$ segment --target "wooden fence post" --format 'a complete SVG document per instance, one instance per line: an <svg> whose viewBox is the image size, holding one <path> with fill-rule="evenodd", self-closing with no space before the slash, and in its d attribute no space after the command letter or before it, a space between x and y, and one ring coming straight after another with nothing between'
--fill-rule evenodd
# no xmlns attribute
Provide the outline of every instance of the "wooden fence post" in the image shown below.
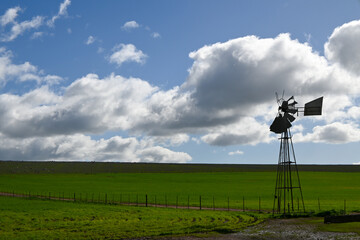
<svg viewBox="0 0 360 240"><path fill-rule="evenodd" d="M243 195L243 213L245 210L245 199Z"/></svg>
<svg viewBox="0 0 360 240"><path fill-rule="evenodd" d="M261 210L261 197L259 197L259 213Z"/></svg>
<svg viewBox="0 0 360 240"><path fill-rule="evenodd" d="M202 209L201 202L201 196L200 194L199 201L199 205L200 203L199 207L200 211Z"/></svg>
<svg viewBox="0 0 360 240"><path fill-rule="evenodd" d="M230 209L230 203L229 205L230 200L229 202L229 198L229 196L227 200L228 200L227 202L228 204L228 212Z"/></svg>

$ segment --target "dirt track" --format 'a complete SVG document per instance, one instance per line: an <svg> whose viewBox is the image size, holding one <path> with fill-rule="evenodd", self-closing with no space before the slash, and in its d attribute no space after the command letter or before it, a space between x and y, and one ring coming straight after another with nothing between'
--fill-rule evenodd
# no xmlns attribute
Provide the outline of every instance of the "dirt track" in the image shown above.
<svg viewBox="0 0 360 240"><path fill-rule="evenodd" d="M239 232L231 234L222 234L210 237L204 237L206 238L189 236L182 237L162 238L160 239L183 240L198 240L202 239L227 240L239 239L244 240L255 240L259 239L264 240L276 239L289 240L287 239L296 240L300 239L305 240L329 240L333 239L346 240L351 240L360 239L359 235L355 233L345 233L325 232L317 230L317 224L309 223L309 220L320 219L318 218L307 218L305 219L300 218L296 219L270 219L262 223L255 226L249 227Z"/></svg>

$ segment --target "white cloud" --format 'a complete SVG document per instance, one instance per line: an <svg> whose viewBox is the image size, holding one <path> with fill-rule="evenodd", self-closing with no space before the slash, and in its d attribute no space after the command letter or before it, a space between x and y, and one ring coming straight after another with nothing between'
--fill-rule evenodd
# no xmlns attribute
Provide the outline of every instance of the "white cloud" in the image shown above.
<svg viewBox="0 0 360 240"><path fill-rule="evenodd" d="M312 132L305 135L303 135L300 133L294 134L293 139L297 142L310 142L340 144L352 142L356 142L360 141L360 130L358 125L347 123L334 122L330 124L319 126L314 127Z"/></svg>
<svg viewBox="0 0 360 240"><path fill-rule="evenodd" d="M67 16L67 9L71 3L71 1L69 0L64 0L64 2L60 4L59 10L57 14L53 16L50 20L47 21L47 25L51 27L53 27L56 20L62 16Z"/></svg>
<svg viewBox="0 0 360 240"><path fill-rule="evenodd" d="M146 58L147 58L147 55L142 52L143 51L137 49L133 44L120 44L116 46L115 47L113 51L113 52L109 58L109 62L117 64L119 67L125 62L136 62L142 64L144 63Z"/></svg>
<svg viewBox="0 0 360 240"><path fill-rule="evenodd" d="M184 163L190 161L192 158L187 153L181 152L174 152L168 149L158 146L157 146L149 148L138 151L138 153L143 160L143 161L148 162L152 162L165 163L169 162Z"/></svg>
<svg viewBox="0 0 360 240"><path fill-rule="evenodd" d="M234 155L242 155L245 153L243 151L238 150L236 151L230 152L227 154L231 156Z"/></svg>
<svg viewBox="0 0 360 240"><path fill-rule="evenodd" d="M355 20L336 28L330 36L328 41L325 45L325 54L328 59L332 62L337 63L349 71L359 76L360 74L360 48L358 47L359 43L360 35L360 20Z"/></svg>
<svg viewBox="0 0 360 240"><path fill-rule="evenodd" d="M72 33L72 29L70 28L67 29L68 34L71 34Z"/></svg>
<svg viewBox="0 0 360 240"><path fill-rule="evenodd" d="M6 11L5 14L0 17L0 22L1 26L5 26L10 23L14 24L16 23L15 19L18 15L18 12L22 10L18 5L17 7L11 8Z"/></svg>
<svg viewBox="0 0 360 240"><path fill-rule="evenodd" d="M95 38L94 37L90 35L86 41L85 44L88 45L89 45L95 42Z"/></svg>
<svg viewBox="0 0 360 240"><path fill-rule="evenodd" d="M204 135L201 139L205 142L211 145L223 146L234 145L255 145L262 142L269 142L273 140L270 136L269 128L267 124L260 124L254 119L250 117L246 117L237 122L223 126L217 127L212 129L208 134Z"/></svg>
<svg viewBox="0 0 360 240"><path fill-rule="evenodd" d="M122 29L126 30L135 29L133 28L138 28L140 25L135 21L129 21L125 23L122 27Z"/></svg>
<svg viewBox="0 0 360 240"><path fill-rule="evenodd" d="M1 39L1 41L6 42L12 41L22 34L26 31L32 29L36 29L40 27L43 23L44 17L40 16L35 16L37 17L33 17L32 20L28 21L24 21L19 23L14 20L11 22L12 26L9 33L2 34Z"/></svg>
<svg viewBox="0 0 360 240"><path fill-rule="evenodd" d="M36 39L41 38L44 34L44 32L34 32L31 38L32 39Z"/></svg>
<svg viewBox="0 0 360 240"><path fill-rule="evenodd" d="M188 154L181 152L175 152L165 148L157 146L152 146L140 141L135 138L122 138L118 136L107 139L94 140L87 136L80 134L61 136L33 138L20 138L10 139L0 134L0 153L3 159L12 160L45 160L68 161L108 161L131 162L150 162L173 163L182 163L192 160Z"/></svg>
<svg viewBox="0 0 360 240"><path fill-rule="evenodd" d="M21 64L16 64L12 63L12 52L4 48L0 48L0 85L3 86L8 82L12 80L27 81L35 81L39 84L45 83L49 84L53 84L57 83L63 79L59 76L51 75L45 75L37 69L37 67L28 62Z"/></svg>
<svg viewBox="0 0 360 240"><path fill-rule="evenodd" d="M158 32L154 32L150 35L154 38L157 39L157 38L161 38L161 36Z"/></svg>

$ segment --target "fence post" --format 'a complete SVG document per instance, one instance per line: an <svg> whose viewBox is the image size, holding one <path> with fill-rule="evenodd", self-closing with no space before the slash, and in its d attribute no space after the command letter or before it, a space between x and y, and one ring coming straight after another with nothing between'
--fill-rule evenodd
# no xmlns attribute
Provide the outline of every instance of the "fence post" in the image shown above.
<svg viewBox="0 0 360 240"><path fill-rule="evenodd" d="M146 196L146 207L148 207L148 195L146 194L145 198Z"/></svg>
<svg viewBox="0 0 360 240"><path fill-rule="evenodd" d="M243 213L245 210L245 199L243 195Z"/></svg>
<svg viewBox="0 0 360 240"><path fill-rule="evenodd" d="M320 201L318 197L318 208L320 212L321 210L320 205Z"/></svg>
<svg viewBox="0 0 360 240"><path fill-rule="evenodd" d="M201 196L200 194L199 201L199 205L200 203L199 207L200 211L202 209L201 204Z"/></svg>
<svg viewBox="0 0 360 240"><path fill-rule="evenodd" d="M76 195L74 191L74 203L76 200Z"/></svg>
<svg viewBox="0 0 360 240"><path fill-rule="evenodd" d="M261 210L261 197L259 197L259 213Z"/></svg>
<svg viewBox="0 0 360 240"><path fill-rule="evenodd" d="M228 196L228 200L227 198L228 202L227 200L228 206L228 212L230 209L229 202L229 198Z"/></svg>

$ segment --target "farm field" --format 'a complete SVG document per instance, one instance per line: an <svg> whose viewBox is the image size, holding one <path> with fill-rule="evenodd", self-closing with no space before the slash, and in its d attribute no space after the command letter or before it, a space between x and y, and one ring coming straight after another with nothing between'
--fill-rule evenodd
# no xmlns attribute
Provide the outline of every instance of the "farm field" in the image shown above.
<svg viewBox="0 0 360 240"><path fill-rule="evenodd" d="M8 162L0 162L3 167L0 177L0 191L14 194L29 195L29 197L19 198L0 196L0 239L45 238L57 238L78 239L91 237L132 238L192 234L201 232L224 233L236 231L250 225L256 224L269 217L272 209L276 173L271 165L252 165L228 167L220 164L218 169L208 165L152 164L109 164L119 171L111 172L107 164L81 163L72 163L67 166L74 168L68 173L66 163L40 163L22 162L18 163ZM302 185L306 211L317 213L332 210L360 211L360 173L357 166L351 167L345 166L334 172L334 166L315 166L313 171L307 167L299 172ZM215 211L203 209L217 208L247 210L245 211ZM199 208L201 202L202 210L175 209L175 206ZM40 195L52 201L36 199L34 195ZM143 207L147 197L148 207ZM128 202L139 207L127 206ZM91 166L91 172L83 172ZM126 166L124 170L118 166ZM149 207L155 205L162 207ZM80 173L75 173L78 168Z"/></svg>
<svg viewBox="0 0 360 240"><path fill-rule="evenodd" d="M75 203L69 202L38 200L34 199L30 200L18 198L0 197L0 239L107 239L115 239L149 237L198 233L204 232L207 233L226 233L236 231L248 226L256 224L262 221L266 216L263 214L250 214L235 212L205 211L191 210L182 210L159 208L131 207L96 204Z"/></svg>
<svg viewBox="0 0 360 240"><path fill-rule="evenodd" d="M275 176L275 172L225 172L221 173L131 173L65 174L0 174L0 191L4 192L24 194L35 194L46 196L73 198L75 193L76 200L97 201L109 201L139 203L145 203L146 194L149 203L154 204L192 206L199 206L199 199L201 195L202 207L211 207L247 209L270 211L272 208ZM330 172L300 172L306 211L342 210L353 211L360 209L360 173Z"/></svg>

